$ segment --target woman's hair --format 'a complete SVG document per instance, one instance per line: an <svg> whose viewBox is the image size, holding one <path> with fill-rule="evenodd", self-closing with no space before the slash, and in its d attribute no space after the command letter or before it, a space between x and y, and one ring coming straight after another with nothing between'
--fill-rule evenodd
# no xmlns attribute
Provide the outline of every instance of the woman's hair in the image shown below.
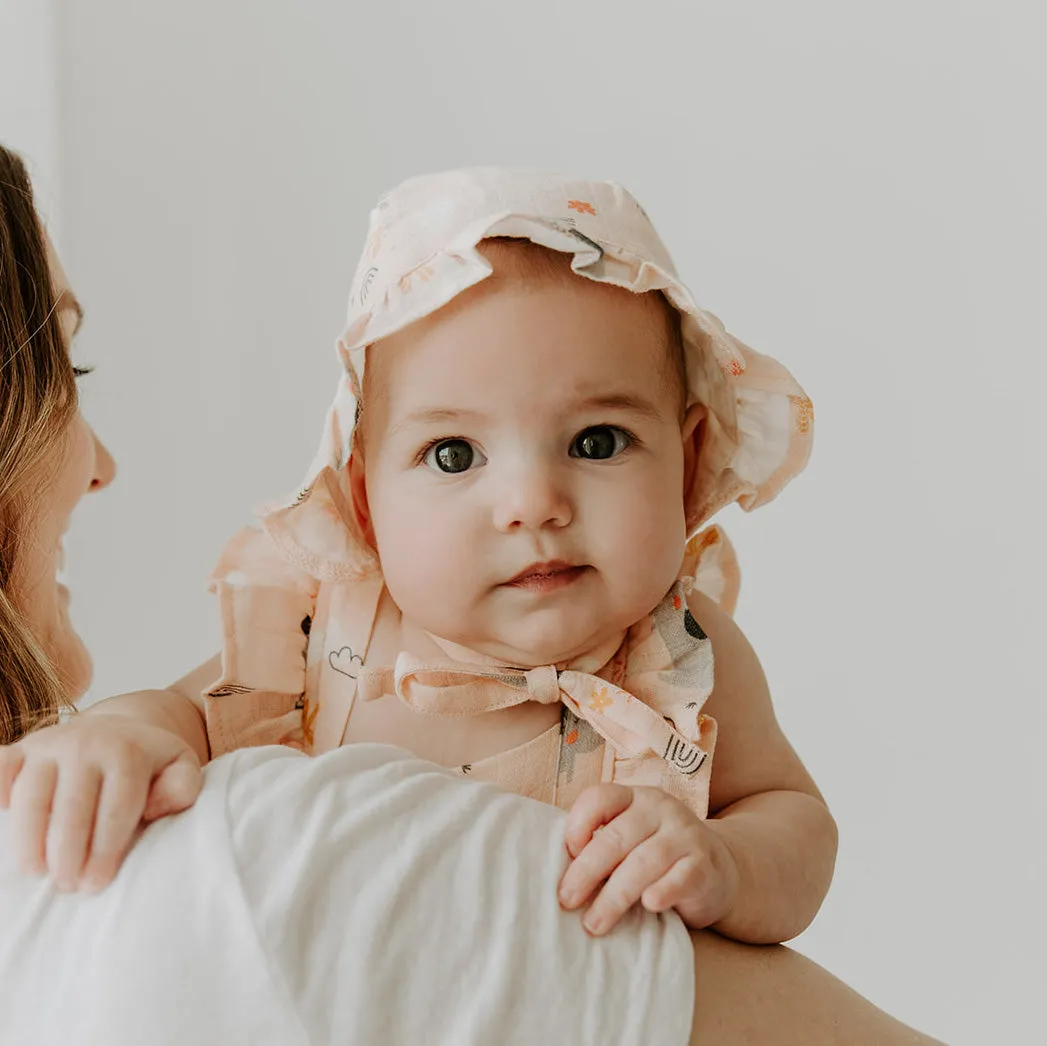
<svg viewBox="0 0 1047 1046"><path fill-rule="evenodd" d="M59 707L68 702L57 673L18 607L18 593L12 591L16 577L15 566L51 463L60 456L77 409L75 376L59 322L45 242L26 169L18 157L0 145L0 743L12 743L33 728L57 721Z"/></svg>

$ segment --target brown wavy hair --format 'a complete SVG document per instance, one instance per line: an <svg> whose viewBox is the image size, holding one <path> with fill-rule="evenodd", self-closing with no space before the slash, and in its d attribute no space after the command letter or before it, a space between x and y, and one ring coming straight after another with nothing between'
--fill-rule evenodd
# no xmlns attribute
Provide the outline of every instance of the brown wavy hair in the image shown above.
<svg viewBox="0 0 1047 1046"><path fill-rule="evenodd" d="M43 233L25 166L17 155L0 145L0 744L16 741L31 729L57 721L59 709L68 703L60 678L18 607L17 593L12 591L15 564L51 464L59 456L77 410L75 375L61 330Z"/></svg>

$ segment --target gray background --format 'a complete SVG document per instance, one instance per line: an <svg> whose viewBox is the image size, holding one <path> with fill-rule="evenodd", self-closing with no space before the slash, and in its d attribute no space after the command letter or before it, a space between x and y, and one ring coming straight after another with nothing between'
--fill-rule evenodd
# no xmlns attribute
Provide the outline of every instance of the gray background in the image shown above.
<svg viewBox="0 0 1047 1046"><path fill-rule="evenodd" d="M103 0L1 0L0 139L30 154L60 247L88 314L78 356L99 368L84 384L86 411L120 462L117 484L82 507L68 542L76 619L97 658L95 696L166 683L214 651L217 636L204 579L222 544L258 503L293 489L311 458L337 372L333 347L369 208L381 190L417 172L484 161L548 166L627 183L652 215L696 297L747 342L786 361L816 402L817 438L810 470L774 504L751 516L722 514L745 569L739 619L763 660L785 728L825 792L843 829L837 878L822 915L798 946L893 1013L955 1044L1043 1042L1045 815L1040 755L1043 736L1044 428L1045 63L1042 4L926 2L556 2L328 3Z"/></svg>

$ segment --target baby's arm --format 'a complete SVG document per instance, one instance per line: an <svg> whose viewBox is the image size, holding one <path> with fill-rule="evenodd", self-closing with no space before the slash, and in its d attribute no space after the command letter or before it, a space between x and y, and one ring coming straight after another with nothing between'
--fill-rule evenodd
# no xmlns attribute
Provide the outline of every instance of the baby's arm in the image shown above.
<svg viewBox="0 0 1047 1046"><path fill-rule="evenodd" d="M707 824L727 846L738 869L738 887L733 906L712 928L732 938L753 943L775 943L795 937L811 923L830 886L837 850L837 827L818 789L778 725L764 673L751 646L733 620L708 599L695 592L690 599L692 611L712 641L716 664L716 684L705 710L718 721L718 736L711 780L710 817Z"/></svg>
<svg viewBox="0 0 1047 1046"><path fill-rule="evenodd" d="M28 873L50 873L61 889L98 889L108 884L117 872L140 824L183 810L194 803L202 782L201 766L210 757L199 691L218 674L216 657L165 690L130 693L102 701L62 723L33 732L16 744L0 747L0 808L10 807L21 864Z"/></svg>
<svg viewBox="0 0 1047 1046"><path fill-rule="evenodd" d="M674 907L693 929L710 926L723 934L750 943L777 943L797 935L811 922L829 886L836 855L836 826L813 782L777 725L764 675L752 649L731 618L697 592L690 599L691 610L711 640L716 659L715 688L704 710L718 720L718 737L711 780L710 818L703 822L679 800L658 789L605 784L584 791L568 815L565 840L572 860L561 882L561 901L565 907L577 908L600 889L584 920L591 933L606 933L637 900L654 912Z"/></svg>
<svg viewBox="0 0 1047 1046"><path fill-rule="evenodd" d="M216 655L165 689L134 692L113 697L89 706L83 715L120 714L168 730L185 741L194 751L201 765L209 761L210 755L201 693L220 673L220 655Z"/></svg>

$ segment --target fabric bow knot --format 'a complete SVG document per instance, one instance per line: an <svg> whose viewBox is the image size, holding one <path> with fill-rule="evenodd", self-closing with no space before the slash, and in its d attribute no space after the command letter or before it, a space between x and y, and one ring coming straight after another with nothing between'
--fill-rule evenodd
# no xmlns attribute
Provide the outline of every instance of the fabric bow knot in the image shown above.
<svg viewBox="0 0 1047 1046"><path fill-rule="evenodd" d="M563 703L578 717L586 721L624 758L654 754L688 777L698 772L710 754L683 736L666 718L627 691L593 674L568 669L559 671L553 666L542 666L528 670L445 661L426 662L407 652L401 652L393 669L365 669L360 681L362 701L373 700L392 692L417 713L427 715L469 716L511 707L530 700L545 704Z"/></svg>

